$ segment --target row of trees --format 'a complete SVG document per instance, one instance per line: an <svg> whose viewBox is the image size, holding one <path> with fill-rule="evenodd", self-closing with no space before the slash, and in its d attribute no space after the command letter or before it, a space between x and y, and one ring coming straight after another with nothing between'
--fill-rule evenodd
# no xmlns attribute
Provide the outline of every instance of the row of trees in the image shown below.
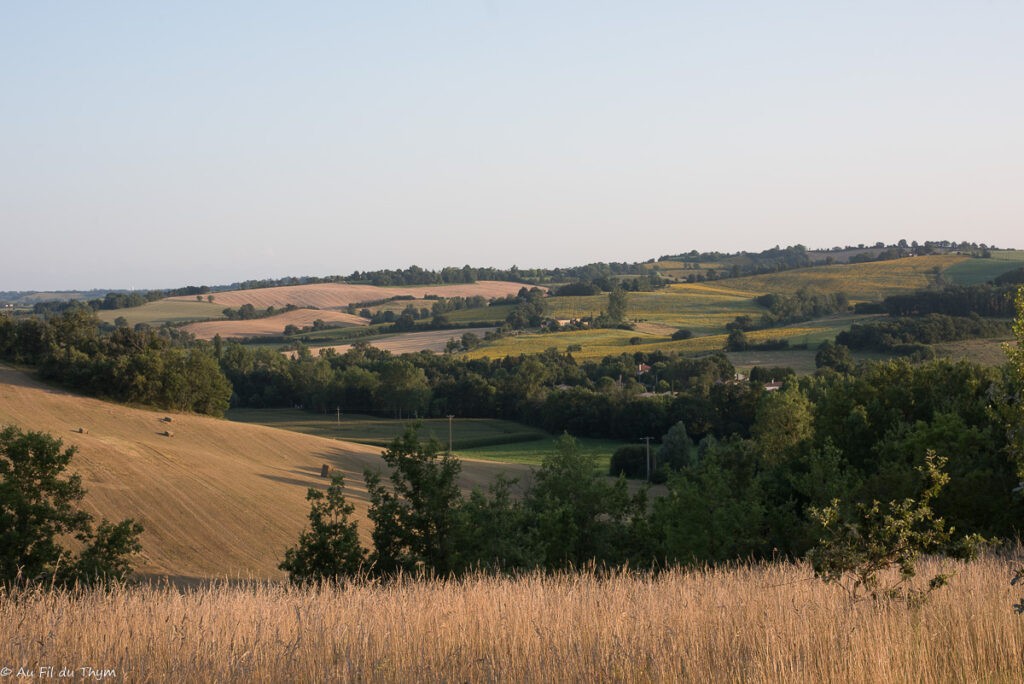
<svg viewBox="0 0 1024 684"><path fill-rule="evenodd" d="M108 335L101 335L95 314L87 307L75 307L50 320L0 318L0 359L36 366L41 376L83 393L121 401L219 416L228 408L232 390L218 363L212 346L164 331L118 327Z"/></svg>
<svg viewBox="0 0 1024 684"><path fill-rule="evenodd" d="M1004 336L1010 334L1010 325L1004 321L980 318L976 313L966 317L957 317L940 314L928 314L920 317L904 317L852 325L849 331L840 332L836 337L836 343L851 349L890 352L899 352L905 348L958 340Z"/></svg>

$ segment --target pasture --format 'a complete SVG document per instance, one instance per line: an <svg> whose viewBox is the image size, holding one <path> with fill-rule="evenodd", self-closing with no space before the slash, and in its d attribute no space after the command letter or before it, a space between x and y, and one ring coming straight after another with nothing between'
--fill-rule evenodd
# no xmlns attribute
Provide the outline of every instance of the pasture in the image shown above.
<svg viewBox="0 0 1024 684"><path fill-rule="evenodd" d="M957 263L943 272L944 279L955 284L970 285L985 283L1005 273L1024 266L1024 250L992 250L990 258L974 258Z"/></svg>
<svg viewBox="0 0 1024 684"><path fill-rule="evenodd" d="M951 573L950 583L917 609L895 602L852 602L842 588L816 580L807 564L784 562L670 570L662 573L619 572L601 576L588 572L408 579L392 583L362 582L297 588L275 583L220 582L183 589L165 585L122 586L107 590L23 592L16 600L0 602L0 663L108 668L127 681L588 682L927 682L1012 682L1024 680L1024 620L1011 609L1021 593L1008 583L1020 559L989 556L970 563L930 560L923 563L922 574Z"/></svg>
<svg viewBox="0 0 1024 684"><path fill-rule="evenodd" d="M555 437L541 432L541 437L535 440L467 448L460 448L457 443L454 451L459 457L538 466L546 456L555 453ZM580 451L594 458L597 469L604 474L608 472L611 456L615 450L627 443L615 440L576 437L575 439ZM652 443L652 449L657 448Z"/></svg>
<svg viewBox="0 0 1024 684"><path fill-rule="evenodd" d="M421 439L434 438L447 449L449 421L445 418L401 420L345 413L343 406L340 421L336 413L318 414L296 409L231 409L225 417L229 420L242 423L257 424L326 438L379 446L385 446L404 433L408 426L418 424ZM478 448L486 445L505 444L513 442L530 442L550 438L545 432L510 421L490 419L457 418L452 421L453 451L460 453L471 446Z"/></svg>
<svg viewBox="0 0 1024 684"><path fill-rule="evenodd" d="M131 327L143 322L156 328L165 323L173 324L224 318L223 311L226 306L217 302L198 301L193 297L190 298L165 299L147 303L141 306L128 308L96 311L97 316L101 321L111 324L119 317L125 318Z"/></svg>

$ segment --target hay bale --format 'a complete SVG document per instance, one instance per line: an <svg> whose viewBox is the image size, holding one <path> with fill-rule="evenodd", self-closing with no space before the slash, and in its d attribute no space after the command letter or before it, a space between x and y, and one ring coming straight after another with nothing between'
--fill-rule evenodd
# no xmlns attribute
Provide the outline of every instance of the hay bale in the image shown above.
<svg viewBox="0 0 1024 684"><path fill-rule="evenodd" d="M172 422L173 419L171 417L167 416L166 416L162 418L161 417L161 422L165 422L168 423Z"/></svg>
<svg viewBox="0 0 1024 684"><path fill-rule="evenodd" d="M322 464L320 476L324 478L329 477L333 468L328 464Z"/></svg>
<svg viewBox="0 0 1024 684"><path fill-rule="evenodd" d="M81 434L88 434L88 429L87 429L83 427L80 427L75 431Z"/></svg>
<svg viewBox="0 0 1024 684"><path fill-rule="evenodd" d="M173 437L174 433L169 430L166 430L161 433L164 436L169 437Z"/></svg>

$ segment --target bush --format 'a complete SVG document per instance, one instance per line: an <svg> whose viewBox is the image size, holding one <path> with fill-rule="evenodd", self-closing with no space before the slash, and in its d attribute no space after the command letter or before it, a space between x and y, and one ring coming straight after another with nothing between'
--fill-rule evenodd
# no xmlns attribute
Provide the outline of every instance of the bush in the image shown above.
<svg viewBox="0 0 1024 684"><path fill-rule="evenodd" d="M689 339L693 337L693 333L690 329L681 328L676 331L671 335L671 339L676 341Z"/></svg>
<svg viewBox="0 0 1024 684"><path fill-rule="evenodd" d="M627 478L636 479L646 478L647 474L646 445L627 445L618 448L613 454L610 462L609 475L614 476L623 475Z"/></svg>
<svg viewBox="0 0 1024 684"><path fill-rule="evenodd" d="M908 584L916 577L916 563L920 556L927 553L945 554L957 557L970 557L981 539L976 536L959 540L952 539L953 530L947 527L942 519L935 517L931 503L949 481L949 476L942 470L947 460L928 450L923 466L918 469L924 479L924 485L917 499L909 498L883 506L876 500L871 505L858 504L853 511L848 510L836 499L824 509L811 508L811 515L821 526L824 533L817 545L807 554L816 575L825 581L838 584L855 600L867 595L874 599L900 599L912 605L921 603L930 592L945 585L948 575L940 574L930 579L925 590ZM898 579L886 581L884 572L889 569L899 569Z"/></svg>

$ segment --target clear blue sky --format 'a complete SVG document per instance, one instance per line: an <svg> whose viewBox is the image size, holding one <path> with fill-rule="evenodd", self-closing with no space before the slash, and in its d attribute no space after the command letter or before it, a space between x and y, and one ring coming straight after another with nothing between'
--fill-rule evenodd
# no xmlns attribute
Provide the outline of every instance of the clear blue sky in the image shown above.
<svg viewBox="0 0 1024 684"><path fill-rule="evenodd" d="M462 265L545 266L644 259L692 249L745 250L800 243L812 247L883 240L963 239L1024 248L1024 3L1015 1L839 2L322 2L33 2L0 6L0 289L152 288L290 275L322 275L385 267Z"/></svg>

